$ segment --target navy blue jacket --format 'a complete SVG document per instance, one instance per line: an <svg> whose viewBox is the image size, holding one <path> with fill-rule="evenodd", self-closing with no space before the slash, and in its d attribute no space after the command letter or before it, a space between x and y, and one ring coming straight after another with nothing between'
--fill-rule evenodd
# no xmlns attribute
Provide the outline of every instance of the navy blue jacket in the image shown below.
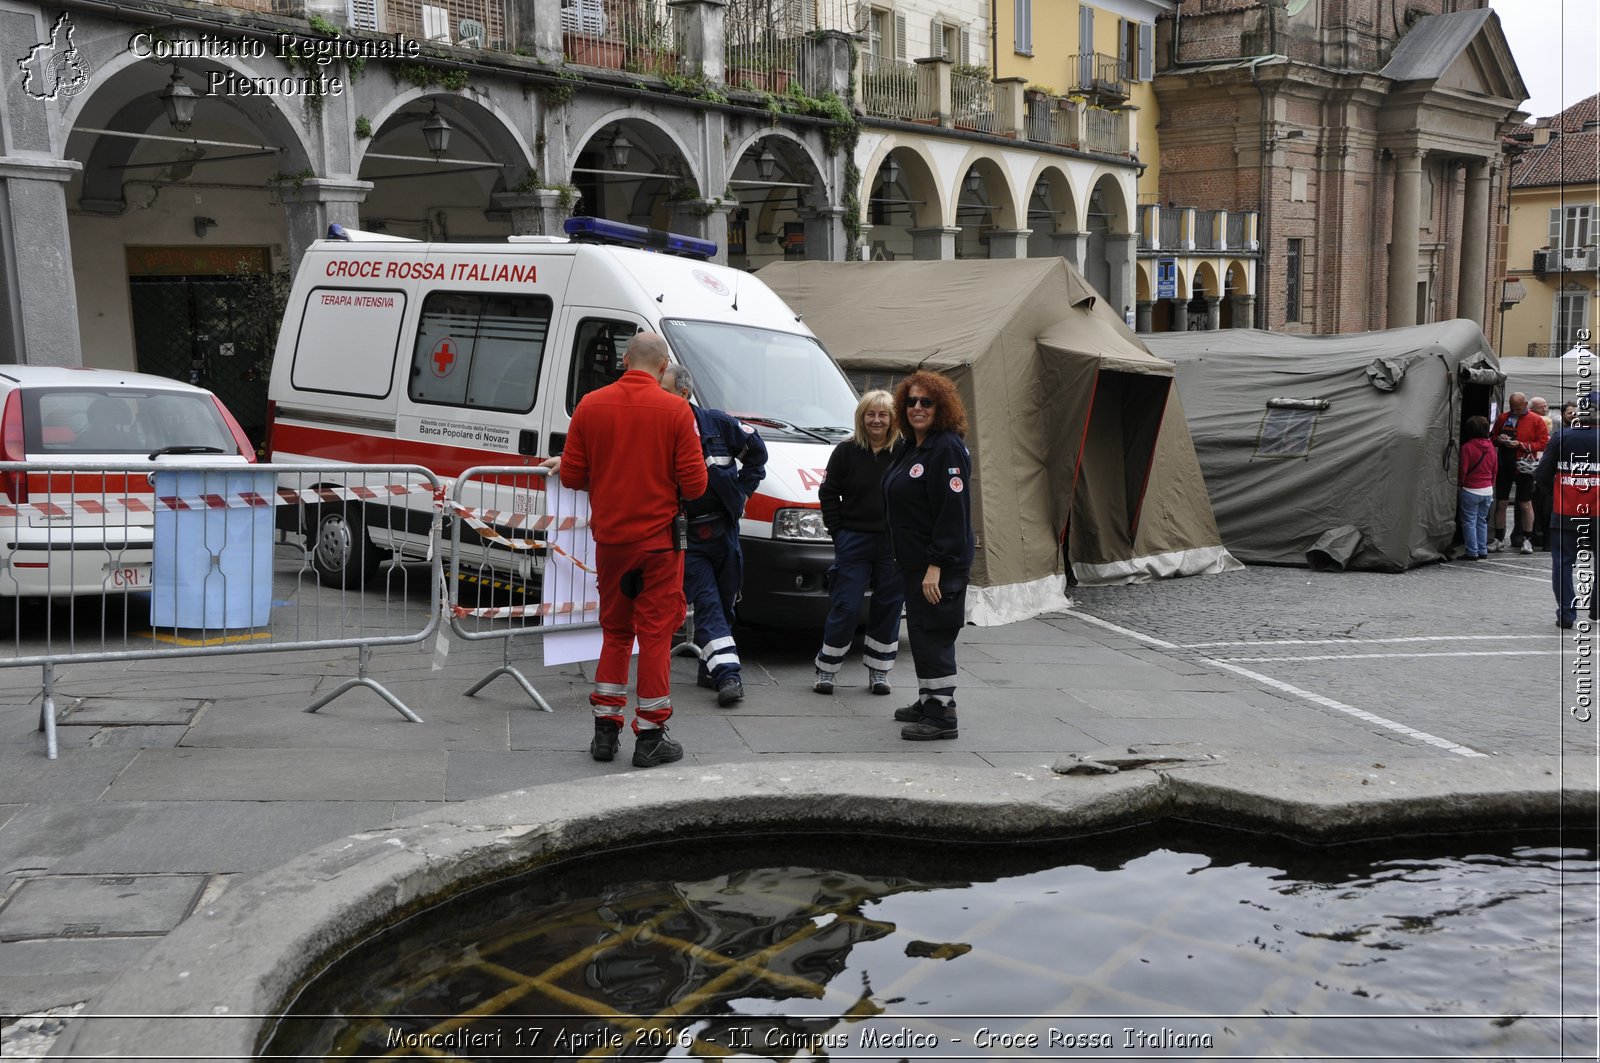
<svg viewBox="0 0 1600 1063"><path fill-rule="evenodd" d="M765 475L768 456L764 442L754 428L721 411L692 406L699 430L707 468L708 486L701 507L691 500L685 507L691 515L712 499L719 503L729 522L731 534L736 536L746 501L754 492Z"/></svg>
<svg viewBox="0 0 1600 1063"><path fill-rule="evenodd" d="M918 578L930 563L949 570L970 570L976 549L971 517L970 455L960 436L947 430L932 434L919 446L909 439L883 480L888 522L896 559L909 578Z"/></svg>

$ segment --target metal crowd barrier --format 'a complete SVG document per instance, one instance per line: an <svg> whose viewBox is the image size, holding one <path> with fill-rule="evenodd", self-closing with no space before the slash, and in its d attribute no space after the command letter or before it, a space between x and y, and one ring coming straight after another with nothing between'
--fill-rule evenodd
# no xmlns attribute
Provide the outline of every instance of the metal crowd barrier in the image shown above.
<svg viewBox="0 0 1600 1063"><path fill-rule="evenodd" d="M367 674L373 647L421 643L437 630L442 566L439 549L444 493L439 480L422 466L204 464L165 460L87 467L81 464L0 463L0 667L39 666L42 670L40 719L49 759L57 758L56 668L69 664L349 647L358 649L358 673L305 708L312 713L356 686L372 689L409 721L422 722L400 699Z"/></svg>
<svg viewBox="0 0 1600 1063"><path fill-rule="evenodd" d="M564 490L543 467L485 466L465 470L455 481L451 497L449 530L450 576L446 588L450 631L464 640L503 639L503 663L464 692L470 697L502 675L511 677L544 712L553 711L526 676L511 663L512 640L529 634L542 636L547 663L598 658L599 616L592 542L588 530L588 494ZM592 644L588 652L580 648L586 639Z"/></svg>

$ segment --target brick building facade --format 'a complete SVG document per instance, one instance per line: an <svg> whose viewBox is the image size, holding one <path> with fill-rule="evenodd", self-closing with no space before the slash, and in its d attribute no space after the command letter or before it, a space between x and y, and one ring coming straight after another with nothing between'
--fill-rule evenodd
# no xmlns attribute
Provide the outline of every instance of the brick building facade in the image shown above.
<svg viewBox="0 0 1600 1063"><path fill-rule="evenodd" d="M1492 330L1491 279L1499 276L1499 236L1503 182L1502 137L1518 122L1525 89L1495 14L1480 0L1183 0L1157 36L1162 200L1208 203L1225 210L1259 210L1262 260L1254 309L1257 327L1312 333L1360 331L1463 316Z"/></svg>

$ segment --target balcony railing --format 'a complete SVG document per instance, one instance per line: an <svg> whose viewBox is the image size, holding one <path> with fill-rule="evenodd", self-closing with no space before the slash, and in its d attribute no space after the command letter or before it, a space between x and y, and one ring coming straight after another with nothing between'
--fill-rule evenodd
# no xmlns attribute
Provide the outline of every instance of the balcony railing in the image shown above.
<svg viewBox="0 0 1600 1063"><path fill-rule="evenodd" d="M1247 219L1245 213L1235 212L1228 212L1225 224L1225 236L1228 250L1242 250L1246 248L1248 240Z"/></svg>
<svg viewBox="0 0 1600 1063"><path fill-rule="evenodd" d="M1195 214L1194 227L1194 245L1196 250L1219 250L1219 242L1216 232L1216 223L1219 212L1215 210L1197 210Z"/></svg>
<svg viewBox="0 0 1600 1063"><path fill-rule="evenodd" d="M1138 208L1139 214L1137 249L1140 254L1165 257L1177 255L1213 256L1219 254L1254 257L1260 254L1247 238L1257 212L1225 210L1212 208L1202 209L1178 205L1163 206L1158 203L1141 203ZM1192 215L1192 233L1186 226L1185 219ZM1225 236L1222 240L1217 235L1219 226Z"/></svg>
<svg viewBox="0 0 1600 1063"><path fill-rule="evenodd" d="M1176 249L1181 247L1181 227L1185 210L1175 207L1158 208L1158 227L1160 247L1164 249Z"/></svg>
<svg viewBox="0 0 1600 1063"><path fill-rule="evenodd" d="M863 108L869 115L913 121L931 121L935 116L931 101L924 101L919 91L920 79L918 66L870 54L862 55L862 84Z"/></svg>
<svg viewBox="0 0 1600 1063"><path fill-rule="evenodd" d="M1077 80L1074 89L1074 93L1095 98L1116 101L1126 100L1130 94L1131 80L1128 64L1114 56L1091 52L1077 54L1075 66Z"/></svg>
<svg viewBox="0 0 1600 1063"><path fill-rule="evenodd" d="M956 128L993 133L997 128L994 85L991 81L970 76L951 73L951 123Z"/></svg>
<svg viewBox="0 0 1600 1063"><path fill-rule="evenodd" d="M1533 252L1532 271L1535 275L1568 272L1593 272L1600 261L1600 253L1595 245L1579 247L1550 249Z"/></svg>
<svg viewBox="0 0 1600 1063"><path fill-rule="evenodd" d="M1084 147L1089 151L1107 154L1127 154L1129 150L1129 137L1127 116L1120 112L1091 107L1084 112Z"/></svg>
<svg viewBox="0 0 1600 1063"><path fill-rule="evenodd" d="M663 0L572 0L563 6L561 18L566 61L576 64L645 73L676 73L678 68L674 13Z"/></svg>
<svg viewBox="0 0 1600 1063"><path fill-rule="evenodd" d="M480 49L504 49L507 21L505 0L351 0L348 10L351 27L411 38L429 43ZM266 3L237 0L225 6L257 10L269 10L293 17L304 17L304 0L272 0Z"/></svg>

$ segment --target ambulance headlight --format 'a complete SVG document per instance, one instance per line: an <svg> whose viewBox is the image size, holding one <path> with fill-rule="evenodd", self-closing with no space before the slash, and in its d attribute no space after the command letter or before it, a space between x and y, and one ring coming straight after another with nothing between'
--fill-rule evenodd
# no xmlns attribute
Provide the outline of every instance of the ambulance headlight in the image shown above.
<svg viewBox="0 0 1600 1063"><path fill-rule="evenodd" d="M774 538L781 540L819 542L827 542L832 540L822 519L821 510L804 508L778 509L774 516Z"/></svg>

